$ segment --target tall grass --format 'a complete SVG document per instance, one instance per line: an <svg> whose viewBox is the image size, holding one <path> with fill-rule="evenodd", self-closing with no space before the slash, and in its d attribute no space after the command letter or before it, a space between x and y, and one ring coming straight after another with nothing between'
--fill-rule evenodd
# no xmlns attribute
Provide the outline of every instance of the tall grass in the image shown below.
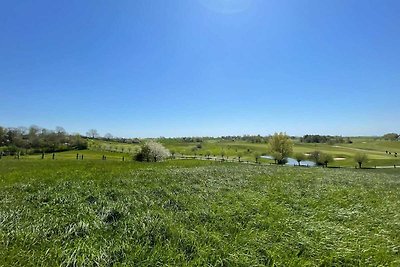
<svg viewBox="0 0 400 267"><path fill-rule="evenodd" d="M357 266L400 265L400 183L398 170L344 170L288 168L196 161L171 161L153 164L144 163L89 160L79 161L1 160L0 167L0 266L108 266L115 265L148 266L282 266Z"/></svg>

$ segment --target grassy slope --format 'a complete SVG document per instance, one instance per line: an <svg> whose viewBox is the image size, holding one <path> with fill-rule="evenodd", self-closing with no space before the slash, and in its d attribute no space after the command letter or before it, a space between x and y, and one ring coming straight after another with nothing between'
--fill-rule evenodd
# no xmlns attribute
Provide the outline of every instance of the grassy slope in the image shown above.
<svg viewBox="0 0 400 267"><path fill-rule="evenodd" d="M153 266L160 265L180 266L195 265L234 265L238 266L287 265L370 265L400 265L400 190L399 170L369 170L268 167L186 160L151 164L127 162L92 160L38 160L30 159L18 160L2 159L0 165L0 265L103 265L120 264Z"/></svg>

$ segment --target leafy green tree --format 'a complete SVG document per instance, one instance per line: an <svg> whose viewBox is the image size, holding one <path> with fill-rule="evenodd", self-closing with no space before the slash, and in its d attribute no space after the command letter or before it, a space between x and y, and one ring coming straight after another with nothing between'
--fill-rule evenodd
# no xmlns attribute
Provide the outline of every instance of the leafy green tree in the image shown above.
<svg viewBox="0 0 400 267"><path fill-rule="evenodd" d="M276 165L277 164L278 164L279 161L283 161L284 159L280 153L276 152L270 152L271 156L273 159Z"/></svg>
<svg viewBox="0 0 400 267"><path fill-rule="evenodd" d="M388 133L384 135L383 138L383 139L388 140L395 141L399 138L399 134L393 133Z"/></svg>
<svg viewBox="0 0 400 267"><path fill-rule="evenodd" d="M298 163L299 167L300 166L300 162L305 160L306 158L306 156L302 153L296 153L295 152L294 157Z"/></svg>
<svg viewBox="0 0 400 267"><path fill-rule="evenodd" d="M320 156L320 164L321 164L326 167L328 167L328 163L330 163L334 161L333 156L329 154L325 153L322 153Z"/></svg>
<svg viewBox="0 0 400 267"><path fill-rule="evenodd" d="M368 158L367 154L363 153L357 153L356 155L355 153L354 159L357 164L358 162L359 168L362 168L362 164L366 162L368 159Z"/></svg>
<svg viewBox="0 0 400 267"><path fill-rule="evenodd" d="M317 164L320 164L321 160L320 162L320 159L322 152L316 150L316 151L311 152L309 156L309 159Z"/></svg>
<svg viewBox="0 0 400 267"><path fill-rule="evenodd" d="M275 160L279 164L284 164L286 161L287 157L288 157L292 154L293 150L293 144L289 136L285 133L279 132L281 133L275 133L269 140L269 151L271 155Z"/></svg>
<svg viewBox="0 0 400 267"><path fill-rule="evenodd" d="M7 131L6 128L4 128L0 126L0 147L5 145L6 143L6 135Z"/></svg>

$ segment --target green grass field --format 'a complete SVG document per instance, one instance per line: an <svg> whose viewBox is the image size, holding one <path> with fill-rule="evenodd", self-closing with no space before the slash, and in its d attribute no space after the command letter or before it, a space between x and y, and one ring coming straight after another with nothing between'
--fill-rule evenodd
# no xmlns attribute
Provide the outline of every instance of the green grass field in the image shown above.
<svg viewBox="0 0 400 267"><path fill-rule="evenodd" d="M259 166L243 164L193 160L171 160L159 163L140 163L120 160L120 154L109 152L109 156L116 155L113 160L102 161L98 158L105 152L83 151L85 160L74 160L74 151L57 154L56 160L39 160L37 155L19 160L4 158L0 160L0 266L220 266L302 266L400 266L400 169L348 169L294 168L275 166Z"/></svg>
<svg viewBox="0 0 400 267"><path fill-rule="evenodd" d="M309 153L316 150L330 154L337 159L329 166L342 167L352 167L356 165L353 159L357 152L367 153L369 160L363 165L367 167L384 166L400 166L400 141L387 141L374 138L362 137L364 138L352 138L353 144L338 144L334 145L324 144L306 143L294 142L294 152ZM164 145L168 148L182 154L189 155L200 154L204 155L208 150L213 155L221 157L222 150L226 156L233 158L237 158L238 154L242 154L242 159L254 161L256 153L263 154L268 154L268 147L266 143L259 144L240 141L208 140L201 143L201 149L194 149L199 143L178 142L173 140L163 140ZM386 154L386 151L399 152L398 158L393 155ZM274 161L262 160L265 162L272 162Z"/></svg>

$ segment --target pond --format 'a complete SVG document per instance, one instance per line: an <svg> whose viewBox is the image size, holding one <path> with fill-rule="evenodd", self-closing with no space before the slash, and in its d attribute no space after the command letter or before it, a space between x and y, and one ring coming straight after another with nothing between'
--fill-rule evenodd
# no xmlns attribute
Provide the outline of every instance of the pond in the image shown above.
<svg viewBox="0 0 400 267"><path fill-rule="evenodd" d="M304 160L300 162L301 167L302 166L308 166L313 167L311 166L316 166L315 162L313 162L308 160ZM292 158L287 158L287 162L286 165L292 165L290 166L297 165L298 165L298 163L296 159ZM273 161L273 157L272 156L265 155L260 157L266 159L272 159Z"/></svg>

